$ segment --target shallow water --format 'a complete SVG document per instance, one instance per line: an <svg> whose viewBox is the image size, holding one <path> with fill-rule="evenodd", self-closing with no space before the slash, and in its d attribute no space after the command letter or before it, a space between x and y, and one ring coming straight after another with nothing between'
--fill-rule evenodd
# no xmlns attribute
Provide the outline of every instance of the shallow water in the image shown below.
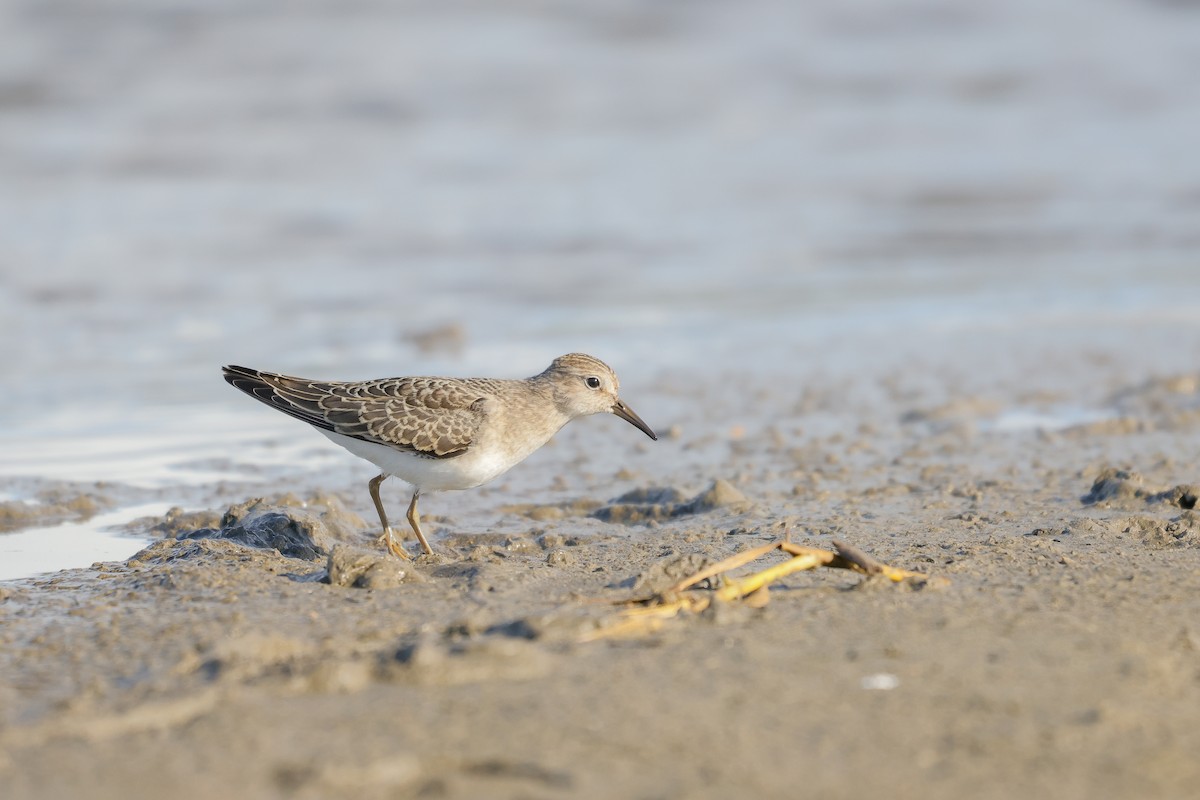
<svg viewBox="0 0 1200 800"><path fill-rule="evenodd" d="M66 523L52 526L32 528L0 535L0 581L22 578L45 572L89 566L97 562L127 559L152 540L150 536L131 534L120 530L120 526L139 518L163 515L171 505L166 503L147 503L100 514L83 523Z"/></svg>
<svg viewBox="0 0 1200 800"><path fill-rule="evenodd" d="M452 11L353 4L335 10L284 4L185 3L57 4L51 12L31 0L5 4L5 26L15 44L0 60L0 217L7 221L0 242L0 478L116 482L220 502L241 499L219 486L342 473L339 451L228 389L217 368L229 362L330 379L415 374L531 375L562 351L589 350L616 366L632 405L656 427L718 425L687 396L722 397L729 378L795 392L831 384L864 397L896 373L930 401L1015 387L1063 393L1059 408L1098 409L1111 383L1194 369L1200 346L1200 274L1194 258L1200 193L1200 83L1195 80L1193 8L1171 3L894 3L606 4ZM553 455L512 476L511 489L531 493L548 483ZM997 430L1054 425L1014 404L995 423ZM460 333L423 344L413 336L450 324Z"/></svg>

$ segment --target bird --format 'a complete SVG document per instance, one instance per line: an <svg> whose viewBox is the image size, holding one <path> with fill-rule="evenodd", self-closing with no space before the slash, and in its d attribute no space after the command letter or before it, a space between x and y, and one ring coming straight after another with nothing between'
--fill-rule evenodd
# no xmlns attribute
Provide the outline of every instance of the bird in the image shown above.
<svg viewBox="0 0 1200 800"><path fill-rule="evenodd" d="M347 382L311 380L234 365L223 366L223 377L229 384L265 404L305 422L338 445L379 467L380 473L367 484L382 527L380 541L393 556L410 559L389 522L379 491L382 481L394 475L414 487L406 517L425 555L434 553L419 523L418 500L423 491L460 490L477 487L498 477L536 451L571 420L588 415L610 413L624 420L657 442L657 435L619 396L619 381L614 371L600 359L581 353L571 353L555 358L543 372L525 379L430 377L399 377Z"/></svg>

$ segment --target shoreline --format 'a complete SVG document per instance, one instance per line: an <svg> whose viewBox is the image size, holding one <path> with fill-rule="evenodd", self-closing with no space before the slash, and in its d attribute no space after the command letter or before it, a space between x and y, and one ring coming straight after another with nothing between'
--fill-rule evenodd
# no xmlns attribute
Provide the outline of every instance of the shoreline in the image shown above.
<svg viewBox="0 0 1200 800"><path fill-rule="evenodd" d="M319 551L280 554L280 539L249 541L212 535L223 524L215 511L163 525L164 537L130 560L8 584L0 594L0 775L13 799L78 794L94 797L203 797L222 790L262 797L355 796L712 796L739 789L777 796L805 789L839 797L913 784L930 796L1010 797L1018 791L1067 797L1183 797L1200 777L1192 754L1199 743L1200 523L1190 451L1163 450L1200 422L1184 376L1131 386L1117 401L1129 425L1100 421L1057 432L982 432L978 420L998 412L988 404L929 405L905 416L903 391L879 406L869 429L815 438L779 428L727 432L709 442L712 419L658 453L622 441L614 455L645 452L620 479L585 467L543 501L527 501L564 461L576 461L600 438L595 428L564 436L549 456L489 492L435 495L428 512L440 557L403 565L371 556L370 509L356 473L343 474L325 494L283 494L261 506L304 523ZM824 549L836 537L889 564L933 575L939 583L917 590L824 571L791 575L774 585L764 608L728 602L638 637L580 643L644 577L674 558L716 559L784 537ZM727 502L698 503L716 478L728 481ZM325 583L336 547L343 547L337 582ZM649 480L675 458L674 479ZM1119 452L1121 470L1096 455Z"/></svg>

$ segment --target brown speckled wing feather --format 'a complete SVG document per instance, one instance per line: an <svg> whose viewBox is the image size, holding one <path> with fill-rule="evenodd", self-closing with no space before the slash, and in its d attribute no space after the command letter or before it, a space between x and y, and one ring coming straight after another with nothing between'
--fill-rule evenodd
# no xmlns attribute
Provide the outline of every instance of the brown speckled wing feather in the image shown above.
<svg viewBox="0 0 1200 800"><path fill-rule="evenodd" d="M399 378L357 382L323 382L291 377L235 366L224 367L225 379L232 385L262 402L322 429L435 458L446 458L461 454L470 446L487 411L487 396L491 388L487 380L448 381L435 378Z"/></svg>

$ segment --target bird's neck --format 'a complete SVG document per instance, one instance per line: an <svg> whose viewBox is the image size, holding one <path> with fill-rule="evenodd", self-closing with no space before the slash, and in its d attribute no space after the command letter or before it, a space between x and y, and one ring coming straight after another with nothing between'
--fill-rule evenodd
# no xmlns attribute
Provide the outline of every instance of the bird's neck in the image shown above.
<svg viewBox="0 0 1200 800"><path fill-rule="evenodd" d="M494 431L512 448L516 442L520 451L513 454L519 461L543 445L568 422L571 418L556 401L553 386L546 382L538 380L539 376L525 380L531 391L517 394L520 399L520 406L511 402L506 406L503 418L496 420Z"/></svg>
<svg viewBox="0 0 1200 800"><path fill-rule="evenodd" d="M527 384L539 400L548 406L552 406L563 417L562 424L564 424L572 418L567 394L561 388L560 383L548 369L547 371L525 380Z"/></svg>

